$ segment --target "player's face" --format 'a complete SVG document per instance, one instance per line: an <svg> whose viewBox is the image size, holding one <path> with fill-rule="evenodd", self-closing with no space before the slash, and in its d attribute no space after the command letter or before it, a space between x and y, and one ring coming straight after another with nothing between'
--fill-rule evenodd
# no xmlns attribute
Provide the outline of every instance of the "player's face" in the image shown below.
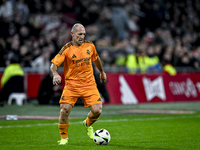
<svg viewBox="0 0 200 150"><path fill-rule="evenodd" d="M85 36L86 32L84 27L83 26L79 26L79 28L78 26L76 31L71 33L72 34L72 38L74 43L74 45L78 46L82 45L82 44L84 41Z"/></svg>

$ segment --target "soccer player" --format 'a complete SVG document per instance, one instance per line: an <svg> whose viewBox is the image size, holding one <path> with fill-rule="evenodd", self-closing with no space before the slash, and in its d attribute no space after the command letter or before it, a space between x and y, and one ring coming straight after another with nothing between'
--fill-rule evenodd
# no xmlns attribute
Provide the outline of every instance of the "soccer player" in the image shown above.
<svg viewBox="0 0 200 150"><path fill-rule="evenodd" d="M62 93L60 100L60 106L59 129L61 137L61 140L59 141L59 145L66 145L68 142L68 130L69 124L68 117L72 108L76 104L77 98L81 97L84 102L85 107L89 107L90 111L87 116L87 117L83 122L84 127L86 128L87 134L91 140L93 137L93 127L91 126L94 122L98 120L100 115L102 111L102 103L100 95L96 85L93 73L92 62L93 61L100 72L100 81L106 82L107 78L105 73L103 69L101 61L96 51L96 49L93 43L89 41L84 40L86 32L84 26L81 24L77 23L73 25L71 31L72 41L65 44L57 55L52 59L52 63L50 68L53 75L53 85L57 85L61 83L61 76L58 74L57 69L64 62L64 68L65 86Z"/></svg>

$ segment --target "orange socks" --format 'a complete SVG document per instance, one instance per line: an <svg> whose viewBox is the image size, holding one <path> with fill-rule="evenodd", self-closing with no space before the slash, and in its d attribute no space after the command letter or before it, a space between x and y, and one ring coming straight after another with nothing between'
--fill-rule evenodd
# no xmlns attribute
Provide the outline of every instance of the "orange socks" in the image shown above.
<svg viewBox="0 0 200 150"><path fill-rule="evenodd" d="M64 139L68 138L68 130L69 124L58 124L59 129L60 133L62 139Z"/></svg>
<svg viewBox="0 0 200 150"><path fill-rule="evenodd" d="M88 118L87 116L86 123L89 127L90 126L96 121L100 118Z"/></svg>
<svg viewBox="0 0 200 150"><path fill-rule="evenodd" d="M64 139L68 138L68 130L69 124L58 124L59 129L60 133L62 139ZM100 118L88 118L87 116L86 123L89 127L90 126L96 121Z"/></svg>

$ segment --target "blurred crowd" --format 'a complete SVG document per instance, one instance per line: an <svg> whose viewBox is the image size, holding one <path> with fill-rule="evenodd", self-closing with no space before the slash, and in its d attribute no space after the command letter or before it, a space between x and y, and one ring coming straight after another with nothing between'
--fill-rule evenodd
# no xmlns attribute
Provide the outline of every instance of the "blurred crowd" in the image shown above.
<svg viewBox="0 0 200 150"><path fill-rule="evenodd" d="M132 73L143 73L162 72L163 65L170 64L175 67L192 67L198 70L200 63L200 1L198 0L1 0L0 11L0 67L5 67L9 59L15 56L19 56L21 67L31 67L34 72L45 73L49 72L50 61L59 51L63 45L71 40L70 30L73 24L78 22L83 24L86 29L86 40L92 41L95 45L103 63L103 67L114 67L119 66L127 68L127 72Z"/></svg>

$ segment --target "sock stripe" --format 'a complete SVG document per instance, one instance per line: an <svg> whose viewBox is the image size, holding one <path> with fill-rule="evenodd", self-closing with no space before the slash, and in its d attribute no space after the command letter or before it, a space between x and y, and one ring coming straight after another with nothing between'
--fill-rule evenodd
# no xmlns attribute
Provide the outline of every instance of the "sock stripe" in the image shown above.
<svg viewBox="0 0 200 150"><path fill-rule="evenodd" d="M94 122L98 120L100 118L89 118L87 117L86 121L86 125L91 126Z"/></svg>

